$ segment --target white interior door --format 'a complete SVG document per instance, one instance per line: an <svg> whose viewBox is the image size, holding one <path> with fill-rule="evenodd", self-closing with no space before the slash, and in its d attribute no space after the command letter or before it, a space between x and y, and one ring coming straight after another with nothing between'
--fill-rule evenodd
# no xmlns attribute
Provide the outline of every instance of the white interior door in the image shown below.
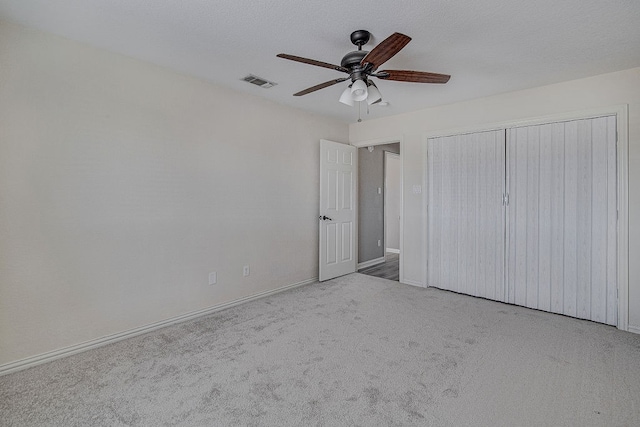
<svg viewBox="0 0 640 427"><path fill-rule="evenodd" d="M357 181L357 151L356 147L326 140L320 140L320 179L319 254L319 280L322 281L343 275L355 272L357 263L356 257L357 253L356 189Z"/></svg>
<svg viewBox="0 0 640 427"><path fill-rule="evenodd" d="M504 279L504 246L505 210L503 203L505 180L505 149L504 130L493 131L428 139L428 236L427 285L504 302L507 294Z"/></svg>
<svg viewBox="0 0 640 427"><path fill-rule="evenodd" d="M617 260L616 117L606 117L508 129L508 190L509 194L508 221L508 260L508 301L515 304L613 325L617 324Z"/></svg>

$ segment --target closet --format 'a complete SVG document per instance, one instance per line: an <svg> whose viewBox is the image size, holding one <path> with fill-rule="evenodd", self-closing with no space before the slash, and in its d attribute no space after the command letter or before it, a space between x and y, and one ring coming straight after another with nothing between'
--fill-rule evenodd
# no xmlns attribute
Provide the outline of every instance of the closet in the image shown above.
<svg viewBox="0 0 640 427"><path fill-rule="evenodd" d="M617 258L616 117L601 117L433 138L427 140L427 284L439 288L613 325L617 324Z"/></svg>

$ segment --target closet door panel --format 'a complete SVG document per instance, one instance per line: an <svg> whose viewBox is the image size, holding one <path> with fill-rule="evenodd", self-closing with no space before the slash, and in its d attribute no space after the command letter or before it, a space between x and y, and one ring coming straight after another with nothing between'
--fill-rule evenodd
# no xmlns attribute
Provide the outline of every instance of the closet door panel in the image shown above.
<svg viewBox="0 0 640 427"><path fill-rule="evenodd" d="M616 268L615 117L590 119L510 129L507 136L509 205L508 210L508 253L509 302L529 307L615 325L617 319Z"/></svg>
<svg viewBox="0 0 640 427"><path fill-rule="evenodd" d="M606 127L596 121L592 128L592 157L593 169L591 185L592 189L592 218L590 234L591 238L591 250L590 273L592 283L601 283L606 284L607 277L607 227L598 226L602 221L606 224L606 220L608 208L607 203L607 154L606 139ZM599 322L606 322L607 286L591 286L590 293L590 319Z"/></svg>
<svg viewBox="0 0 640 427"><path fill-rule="evenodd" d="M476 296L504 301L504 209L502 205L502 197L504 189L504 132L498 131L428 139L428 246L427 277L428 285Z"/></svg>
<svg viewBox="0 0 640 427"><path fill-rule="evenodd" d="M519 193L521 198L526 198L526 215L522 220L526 224L525 253L524 259L525 267L523 272L525 279L525 306L533 308L538 308L539 272L539 253L540 235L539 212L540 188L539 183L540 175L539 171L540 165L540 145L539 144L527 144L525 152L525 164L527 165L526 194ZM530 141L539 140L539 127L531 127L527 129L527 139Z"/></svg>
<svg viewBox="0 0 640 427"><path fill-rule="evenodd" d="M538 281L539 285L537 295L537 305L540 310L551 311L551 252L552 245L551 232L552 228L551 203L553 194L551 189L552 185L552 162L553 126L543 126L539 128L539 159L538 178L539 198L538 223L543 224L549 224L549 227L539 227L538 258L539 271L538 272Z"/></svg>
<svg viewBox="0 0 640 427"><path fill-rule="evenodd" d="M561 195L565 201L565 215L563 223L564 227L559 232L564 234L564 242L563 246L564 260L563 309L560 313L575 317L577 313L576 303L578 270L577 255L577 234L578 230L577 223L578 212L577 203L577 188L578 184L577 165L577 157L576 157L578 141L577 132L577 123L570 122L565 125L565 138L564 143L565 157L565 161L564 165L559 165L564 175L564 189Z"/></svg>
<svg viewBox="0 0 640 427"><path fill-rule="evenodd" d="M607 301L606 310L607 316L605 324L617 325L618 308L617 275L617 264L618 260L617 256L617 219L618 215L617 210L617 150L613 150L609 148L607 150L607 217L608 221L607 236ZM606 125L607 131L607 144L613 144L613 141L617 141L616 117L607 117ZM616 218L615 222L612 218Z"/></svg>
<svg viewBox="0 0 640 427"><path fill-rule="evenodd" d="M590 289L592 272L589 264L591 260L592 201L592 155L591 124L580 120L577 124L578 128L577 161L577 173L578 177L577 188L577 258L576 317L588 319L590 315L591 294Z"/></svg>
<svg viewBox="0 0 640 427"><path fill-rule="evenodd" d="M530 186L527 173L515 173L519 171L528 171L528 144L515 144L514 141L528 141L528 128L510 129L507 137L510 142L508 146L508 154L510 161L508 170L510 202L509 208L512 214L509 223L510 248L509 267L509 278L508 282L509 292L509 302L518 305L527 306L527 272L528 242L526 237L529 232L528 216L525 214L529 209L527 196ZM523 236L523 238L515 238L515 236Z"/></svg>
<svg viewBox="0 0 640 427"><path fill-rule="evenodd" d="M565 178L564 172L565 156L565 147L564 143L565 133L564 123L557 123L550 126L551 130L551 152L549 176L551 181L550 190L550 236L549 249L551 262L550 267L550 312L564 313L565 259L565 253L564 248L566 235L565 224L565 208L566 198L564 194Z"/></svg>

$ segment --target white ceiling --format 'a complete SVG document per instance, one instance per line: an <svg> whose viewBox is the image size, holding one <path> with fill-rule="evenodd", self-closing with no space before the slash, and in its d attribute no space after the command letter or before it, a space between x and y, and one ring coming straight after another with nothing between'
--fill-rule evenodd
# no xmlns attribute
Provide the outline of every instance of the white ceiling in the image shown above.
<svg viewBox="0 0 640 427"><path fill-rule="evenodd" d="M640 0L485 0L481 1L429 0L376 0L372 1L322 0L0 0L0 19L19 23L164 66L232 88L305 110L351 122L358 119L358 107L347 107L337 101L347 82L300 97L293 97L292 93L343 75L336 71L280 59L275 54L286 53L338 64L345 53L356 49L349 41L350 32L359 29L369 30L374 36L366 51L396 31L412 36L412 42L379 69L409 69L451 74L450 83L439 85L379 81L380 92L390 103L389 107L373 106L368 115L363 107L363 120L444 104L640 66ZM238 80L250 73L277 82L272 89L263 89Z"/></svg>

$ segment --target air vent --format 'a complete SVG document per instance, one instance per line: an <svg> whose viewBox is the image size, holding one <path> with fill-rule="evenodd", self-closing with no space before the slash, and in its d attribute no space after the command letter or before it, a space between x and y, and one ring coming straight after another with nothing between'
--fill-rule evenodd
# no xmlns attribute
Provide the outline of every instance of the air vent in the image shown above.
<svg viewBox="0 0 640 427"><path fill-rule="evenodd" d="M245 77L240 80L242 80L247 82L261 87L267 89L277 85L277 83L271 82L267 80L260 77L255 76L255 75L250 74Z"/></svg>

